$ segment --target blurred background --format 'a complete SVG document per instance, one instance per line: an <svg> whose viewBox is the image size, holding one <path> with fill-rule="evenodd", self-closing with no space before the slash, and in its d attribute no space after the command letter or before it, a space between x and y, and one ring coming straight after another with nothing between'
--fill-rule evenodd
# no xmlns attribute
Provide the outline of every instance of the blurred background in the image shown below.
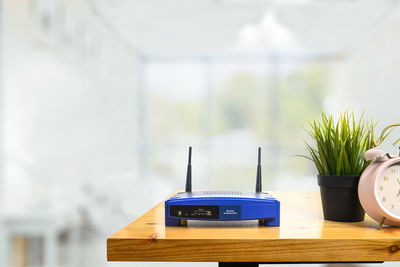
<svg viewBox="0 0 400 267"><path fill-rule="evenodd" d="M308 139L303 129L309 120L318 117L321 110L334 115L347 108L380 122L377 130L390 123L399 122L400 76L400 0L208 0L194 1L174 0L0 0L0 266L173 266L165 263L106 263L105 242L106 238L176 190L184 187L188 145L193 146L193 189L216 189L253 190L255 185L256 148L263 147L264 190L318 190L315 166L310 162L295 155L306 154L304 140ZM190 263L196 266L217 266L212 263Z"/></svg>

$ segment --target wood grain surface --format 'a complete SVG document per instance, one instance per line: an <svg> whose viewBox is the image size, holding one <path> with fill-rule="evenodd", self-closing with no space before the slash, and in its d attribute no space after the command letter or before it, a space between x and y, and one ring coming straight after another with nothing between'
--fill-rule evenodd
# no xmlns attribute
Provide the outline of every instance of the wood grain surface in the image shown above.
<svg viewBox="0 0 400 267"><path fill-rule="evenodd" d="M281 202L281 227L268 227L253 225L239 227L231 226L226 227L184 226L164 226L164 202L160 203L142 216L108 238L107 243L107 257L109 261L203 261L226 262L310 262L373 261L400 261L400 228L394 227L384 227L380 230L376 229L377 223L367 216L364 222L354 223L346 223L327 221L323 220L319 192L286 192L279 191L270 193Z"/></svg>

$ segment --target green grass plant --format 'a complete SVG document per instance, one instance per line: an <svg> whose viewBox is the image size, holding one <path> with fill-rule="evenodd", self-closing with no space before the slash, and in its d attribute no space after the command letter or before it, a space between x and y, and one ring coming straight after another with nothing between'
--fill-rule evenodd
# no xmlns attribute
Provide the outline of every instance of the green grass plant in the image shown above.
<svg viewBox="0 0 400 267"><path fill-rule="evenodd" d="M311 136L314 142L313 145L306 143L310 156L306 157L314 162L320 175L332 175L341 176L360 175L369 164L364 158L364 152L374 147L374 130L376 126L371 120L366 120L363 115L358 119L356 119L353 111L347 111L340 114L336 122L332 115L328 116L323 112L321 112L321 120L314 120L309 122L309 129L305 129Z"/></svg>

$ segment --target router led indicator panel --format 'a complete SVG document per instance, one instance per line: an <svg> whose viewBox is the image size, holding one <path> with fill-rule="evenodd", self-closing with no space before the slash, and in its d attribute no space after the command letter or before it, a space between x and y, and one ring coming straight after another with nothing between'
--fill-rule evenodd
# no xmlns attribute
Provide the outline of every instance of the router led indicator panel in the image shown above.
<svg viewBox="0 0 400 267"><path fill-rule="evenodd" d="M219 219L219 206L215 205L210 205L206 206L202 205L171 205L170 208L170 215L172 216L188 218L193 218L214 219Z"/></svg>

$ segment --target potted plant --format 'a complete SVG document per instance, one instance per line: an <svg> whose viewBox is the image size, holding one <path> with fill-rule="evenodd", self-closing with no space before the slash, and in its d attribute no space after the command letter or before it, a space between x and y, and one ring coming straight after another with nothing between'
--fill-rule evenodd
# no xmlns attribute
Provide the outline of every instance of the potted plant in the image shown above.
<svg viewBox="0 0 400 267"><path fill-rule="evenodd" d="M306 143L308 151L310 155L308 158L314 162L319 174L317 179L319 184L324 217L327 220L347 222L352 222L363 221L365 213L360 203L358 196L358 184L362 171L371 163L364 160L364 152L373 147L374 147L374 128L376 125L371 121L366 120L362 117L356 120L353 111L346 111L340 115L336 122L332 116L321 113L321 120L314 120L309 123L309 129L305 129L311 136L314 144L311 145Z"/></svg>

